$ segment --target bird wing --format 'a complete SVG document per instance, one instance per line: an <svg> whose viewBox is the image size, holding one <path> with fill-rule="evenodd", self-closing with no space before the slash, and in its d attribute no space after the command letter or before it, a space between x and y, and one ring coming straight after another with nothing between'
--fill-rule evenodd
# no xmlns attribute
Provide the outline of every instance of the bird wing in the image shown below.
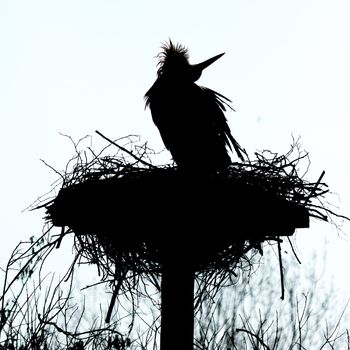
<svg viewBox="0 0 350 350"><path fill-rule="evenodd" d="M232 150L231 144L232 145L239 158L243 161L245 160L243 155L247 153L240 145L232 135L226 118L224 112L228 108L234 111L230 104L231 100L219 93L211 89L204 87L200 87L206 96L203 99L206 110L211 112L203 114L211 118L210 122L213 126L217 134L229 149Z"/></svg>
<svg viewBox="0 0 350 350"><path fill-rule="evenodd" d="M176 137L180 135L177 132L178 126L178 122L176 122L178 115L176 105L174 102L174 97L172 92L167 91L166 87L163 83L159 77L145 95L145 108L149 107L151 111L152 117L153 122L157 127L159 131L165 147L173 153L173 150L176 149Z"/></svg>

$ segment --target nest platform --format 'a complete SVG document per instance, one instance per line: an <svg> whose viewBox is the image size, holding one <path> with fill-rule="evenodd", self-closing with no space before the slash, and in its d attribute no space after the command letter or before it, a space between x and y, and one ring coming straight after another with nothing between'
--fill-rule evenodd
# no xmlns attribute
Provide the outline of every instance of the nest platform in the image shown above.
<svg viewBox="0 0 350 350"><path fill-rule="evenodd" d="M200 266L207 264L226 248L243 246L244 241L260 242L282 236L291 236L297 228L309 228L309 212L305 205L287 199L271 191L267 191L258 186L253 186L237 178L220 176L204 178L181 176L173 169L160 169L156 171L142 171L137 175L92 180L62 188L55 199L47 208L48 216L54 226L67 226L77 235L93 235L106 241L118 251L135 251L146 248L154 262L161 263L168 257L168 253L172 248L192 255L195 262Z"/></svg>

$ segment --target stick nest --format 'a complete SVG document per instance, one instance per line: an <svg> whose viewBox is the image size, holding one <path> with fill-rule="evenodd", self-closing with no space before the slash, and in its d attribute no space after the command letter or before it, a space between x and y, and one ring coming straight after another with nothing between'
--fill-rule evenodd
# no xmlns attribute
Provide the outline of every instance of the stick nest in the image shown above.
<svg viewBox="0 0 350 350"><path fill-rule="evenodd" d="M198 164L198 173L186 177L173 165L154 166L150 159L153 153L145 144L139 146L131 136L115 142L98 133L110 144L97 154L91 148L79 151L79 142L74 145L76 153L63 172L57 172L61 178L55 187L60 189L57 196L40 200L32 206L36 209L44 207L47 213L46 220L54 226L62 227L61 238L68 233L74 233L77 256L97 265L102 281L112 281L116 292L132 290L144 276L157 286L162 264L175 259L187 259L201 282L199 290L208 290L212 287L221 285L236 275L238 267L243 268L251 267L252 257L247 255L248 251L262 253L262 243L266 241L281 241L279 236L291 236L297 227L308 227L310 217L326 221L335 217L341 217L325 206L324 199L329 187L322 181L324 171L315 183L304 179L309 166L308 154L301 151L298 142L294 142L288 154L280 155L267 151L255 153L255 159L231 164L227 171L208 176L202 176L202 164ZM105 155L115 145L118 150L112 155ZM305 171L300 175L302 163L307 165Z"/></svg>

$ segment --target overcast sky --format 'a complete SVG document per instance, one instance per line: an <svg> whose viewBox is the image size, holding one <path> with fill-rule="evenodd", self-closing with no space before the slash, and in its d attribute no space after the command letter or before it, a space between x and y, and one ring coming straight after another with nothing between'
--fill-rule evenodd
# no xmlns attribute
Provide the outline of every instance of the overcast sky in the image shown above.
<svg viewBox="0 0 350 350"><path fill-rule="evenodd" d="M206 70L198 83L218 91L231 99L236 112L227 114L232 133L251 155L256 150L268 149L282 153L287 152L294 136L310 154L311 163L309 179L315 181L323 170L327 171L324 179L337 195L330 198L339 208L339 212L350 215L349 165L350 69L350 2L346 0L296 0L162 1L72 0L66 1L0 0L0 91L1 145L0 200L1 266L7 260L9 252L18 241L41 233L44 212L22 213L23 209L40 195L48 191L57 176L39 160L43 159L60 171L73 154L72 144L58 133L68 134L77 140L88 134L93 135L92 146L97 148L105 143L94 133L96 129L114 139L130 134L137 134L153 148L160 151L163 146L157 130L151 120L150 112L144 110L144 94L156 78L156 56L162 43L169 38L188 47L191 62L195 63L226 51L222 58ZM334 271L336 285L350 295L350 289L343 277L349 264L349 237L339 238L336 230L329 225L312 222L310 230L300 230L295 237L302 261L308 261L314 248L321 249L325 238L329 240L329 271ZM350 229L348 224L343 230L349 235Z"/></svg>

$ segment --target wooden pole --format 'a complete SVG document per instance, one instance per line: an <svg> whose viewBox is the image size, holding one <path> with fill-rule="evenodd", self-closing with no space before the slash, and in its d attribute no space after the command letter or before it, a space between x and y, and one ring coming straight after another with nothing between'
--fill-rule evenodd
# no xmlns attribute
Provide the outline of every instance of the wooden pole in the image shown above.
<svg viewBox="0 0 350 350"><path fill-rule="evenodd" d="M188 264L189 259L178 261L184 257L178 256L176 260L167 259L163 266L163 270L161 288L161 325L160 350L193 350L194 313L194 274L190 264Z"/></svg>

